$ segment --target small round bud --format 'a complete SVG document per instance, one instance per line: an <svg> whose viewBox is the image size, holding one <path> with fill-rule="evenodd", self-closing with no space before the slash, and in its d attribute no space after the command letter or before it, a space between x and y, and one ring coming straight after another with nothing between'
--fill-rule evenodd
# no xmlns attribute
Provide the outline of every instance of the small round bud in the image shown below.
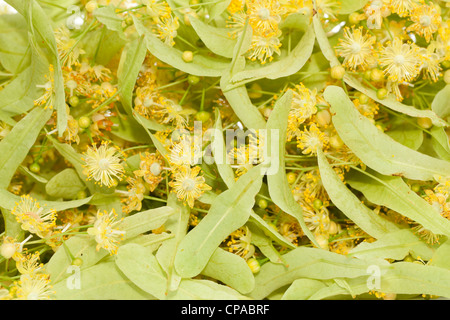
<svg viewBox="0 0 450 320"><path fill-rule="evenodd" d="M340 80L344 77L345 73L345 69L341 65L337 65L337 66L332 67L330 71L330 74L333 79Z"/></svg>
<svg viewBox="0 0 450 320"><path fill-rule="evenodd" d="M96 9L98 8L98 4L97 1L93 0L91 1L89 1L85 6L87 12L91 13Z"/></svg>
<svg viewBox="0 0 450 320"><path fill-rule="evenodd" d="M331 115L329 111L325 109L320 111L316 114L316 119L319 126L324 127L330 124L331 122Z"/></svg>
<svg viewBox="0 0 450 320"><path fill-rule="evenodd" d="M447 70L444 74L444 80L446 84L450 84L450 70Z"/></svg>
<svg viewBox="0 0 450 320"><path fill-rule="evenodd" d="M78 123L80 127L84 129L89 128L89 127L91 124L91 120L90 118L86 116L83 116L79 118Z"/></svg>
<svg viewBox="0 0 450 320"><path fill-rule="evenodd" d="M361 104L367 104L370 100L370 99L367 95L363 94L360 94L359 98L358 98Z"/></svg>
<svg viewBox="0 0 450 320"><path fill-rule="evenodd" d="M339 227L337 223L333 221L330 221L329 226L328 232L329 234L334 235L338 233L339 231Z"/></svg>
<svg viewBox="0 0 450 320"><path fill-rule="evenodd" d="M290 172L286 175L288 183L291 184L295 183L295 182L297 178L297 174L293 172Z"/></svg>
<svg viewBox="0 0 450 320"><path fill-rule="evenodd" d="M377 68L375 68L371 70L370 77L371 80L376 82L380 82L384 80L384 75L383 71Z"/></svg>
<svg viewBox="0 0 450 320"><path fill-rule="evenodd" d="M81 267L82 263L83 265L83 260L80 258L74 258L76 259L72 260L72 265L74 265L80 267Z"/></svg>
<svg viewBox="0 0 450 320"><path fill-rule="evenodd" d="M193 75L189 75L188 78L188 83L192 85L195 85L199 83L200 79L198 76Z"/></svg>
<svg viewBox="0 0 450 320"><path fill-rule="evenodd" d="M211 117L211 114L209 112L205 111L199 111L195 116L196 120L203 122L204 122L208 121Z"/></svg>
<svg viewBox="0 0 450 320"><path fill-rule="evenodd" d="M334 135L330 137L329 142L331 147L335 149L339 149L343 147L344 145L344 143L341 138L337 135Z"/></svg>
<svg viewBox="0 0 450 320"><path fill-rule="evenodd" d="M371 77L371 70L366 70L363 74L363 78L370 81Z"/></svg>
<svg viewBox="0 0 450 320"><path fill-rule="evenodd" d="M328 239L324 236L319 234L315 236L316 240L321 248L326 250L330 249L328 247Z"/></svg>
<svg viewBox="0 0 450 320"><path fill-rule="evenodd" d="M192 51L185 51L182 53L182 57L183 61L188 63L193 61L193 59L194 55Z"/></svg>
<svg viewBox="0 0 450 320"><path fill-rule="evenodd" d="M313 202L313 207L317 210L318 210L323 206L323 202L319 199L315 199Z"/></svg>
<svg viewBox="0 0 450 320"><path fill-rule="evenodd" d="M80 200L87 198L87 192L85 190L81 190L77 192L76 197L79 201Z"/></svg>
<svg viewBox="0 0 450 320"><path fill-rule="evenodd" d="M39 164L36 162L32 163L29 167L29 170L34 173L39 173L41 168Z"/></svg>
<svg viewBox="0 0 450 320"><path fill-rule="evenodd" d="M421 188L422 187L418 184L416 183L411 186L411 190L416 193L420 192Z"/></svg>
<svg viewBox="0 0 450 320"><path fill-rule="evenodd" d="M68 89L72 90L76 89L78 85L76 81L72 80L70 80L66 82L65 85Z"/></svg>
<svg viewBox="0 0 450 320"><path fill-rule="evenodd" d="M134 22L132 17L131 16L127 16L125 20L126 25L129 26L133 25Z"/></svg>
<svg viewBox="0 0 450 320"><path fill-rule="evenodd" d="M258 273L260 270L260 263L255 258L251 258L247 260L247 263L251 270L254 274Z"/></svg>
<svg viewBox="0 0 450 320"><path fill-rule="evenodd" d="M441 64L443 68L447 69L450 68L450 60L444 60Z"/></svg>
<svg viewBox="0 0 450 320"><path fill-rule="evenodd" d="M40 157L35 161L40 165L43 165L45 161L44 158Z"/></svg>
<svg viewBox="0 0 450 320"><path fill-rule="evenodd" d="M433 124L430 118L422 117L421 118L417 118L417 122L419 126L425 129L428 129L432 127L433 125Z"/></svg>
<svg viewBox="0 0 450 320"><path fill-rule="evenodd" d="M76 96L72 96L69 98L69 102L70 106L74 107L78 106L80 101L78 97Z"/></svg>
<svg viewBox="0 0 450 320"><path fill-rule="evenodd" d="M0 248L0 252L2 256L6 259L10 259L16 252L16 245L12 243L3 243Z"/></svg>
<svg viewBox="0 0 450 320"><path fill-rule="evenodd" d="M358 12L354 12L352 13L348 16L348 20L350 24L350 25L354 25L359 24L359 23L361 19L360 18L360 14Z"/></svg>
<svg viewBox="0 0 450 320"><path fill-rule="evenodd" d="M381 88L377 90L377 98L382 100L386 98L388 94L388 92L385 88Z"/></svg>
<svg viewBox="0 0 450 320"><path fill-rule="evenodd" d="M257 83L253 83L250 87L249 89L250 89L248 94L250 98L255 99L261 98L262 97L262 93L260 91L262 90L261 86Z"/></svg>
<svg viewBox="0 0 450 320"><path fill-rule="evenodd" d="M155 162L151 164L150 168L150 172L155 176L161 175L160 174L162 170L161 166L159 162Z"/></svg>
<svg viewBox="0 0 450 320"><path fill-rule="evenodd" d="M266 209L268 205L268 204L267 200L263 199L259 199L258 202L258 206L262 209Z"/></svg>
<svg viewBox="0 0 450 320"><path fill-rule="evenodd" d="M405 257L403 261L406 262L413 262L416 260L410 255L409 255Z"/></svg>

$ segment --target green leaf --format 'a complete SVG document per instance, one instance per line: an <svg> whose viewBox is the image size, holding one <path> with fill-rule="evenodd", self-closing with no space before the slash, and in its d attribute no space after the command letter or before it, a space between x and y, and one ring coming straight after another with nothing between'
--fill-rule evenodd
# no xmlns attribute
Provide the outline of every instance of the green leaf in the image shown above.
<svg viewBox="0 0 450 320"><path fill-rule="evenodd" d="M147 135L145 130L138 123L132 116L126 116L119 114L117 115L119 116L111 120L118 126L112 126L111 133L117 137L127 141L138 143L147 144L151 141L150 137Z"/></svg>
<svg viewBox="0 0 450 320"><path fill-rule="evenodd" d="M365 6L368 2L368 0L342 0L339 2L339 6L338 13L341 14L349 14L359 10Z"/></svg>
<svg viewBox="0 0 450 320"><path fill-rule="evenodd" d="M285 155L286 151L285 146L288 117L293 95L290 89L277 101L267 123L268 138L267 145L270 149L268 151L270 164L270 168L267 174L267 178L270 196L272 200L279 208L293 217L298 221L304 233L316 246L320 247L317 242L314 236L306 225L303 216L303 211L301 207L295 200L293 196L292 191L287 180L285 166ZM275 145L279 149L272 150ZM272 137L274 133L278 134ZM271 171L271 169L276 171Z"/></svg>
<svg viewBox="0 0 450 320"><path fill-rule="evenodd" d="M295 246L290 242L283 237L280 233L276 231L262 218L259 215L252 211L250 215L250 217L249 221L251 221L255 223L264 233L266 235L272 239L274 241L280 245L291 249L295 248Z"/></svg>
<svg viewBox="0 0 450 320"><path fill-rule="evenodd" d="M174 264L176 253L182 239L183 239L187 232L189 224L190 209L179 201L178 201L175 192L168 195L168 206L174 209L175 213L168 219L165 225L165 229L171 232L175 237L165 242L164 242L156 254L156 257L159 263L167 275L167 285L166 294L170 294L168 292L177 290L181 279L180 275L175 271Z"/></svg>
<svg viewBox="0 0 450 320"><path fill-rule="evenodd" d="M434 266L443 268L448 269L450 270L450 240L447 240L438 247L434 254L432 258L430 259L429 264Z"/></svg>
<svg viewBox="0 0 450 320"><path fill-rule="evenodd" d="M298 279L293 281L280 300L306 300L308 299L321 289L327 287L322 281L310 279Z"/></svg>
<svg viewBox="0 0 450 320"><path fill-rule="evenodd" d="M274 247L271 239L258 227L256 223L249 221L246 225L248 226L251 233L251 241L261 252L265 256L273 263L278 263L283 264L284 262L280 254Z"/></svg>
<svg viewBox="0 0 450 320"><path fill-rule="evenodd" d="M413 192L403 180L402 178L385 176L372 172L365 174L358 172L353 172L347 177L347 182L354 188L362 192L368 200L379 205L385 206L419 223L425 228L437 234L450 235L450 221L440 215L438 211L420 196Z"/></svg>
<svg viewBox="0 0 450 320"><path fill-rule="evenodd" d="M143 300L154 300L155 297L141 290L122 274L114 262L104 262L84 270L80 274L80 282L81 288L71 287L73 285L70 280L64 281L54 284L53 289L55 293L54 299L59 300ZM72 276L75 276L74 271L72 271Z"/></svg>
<svg viewBox="0 0 450 320"><path fill-rule="evenodd" d="M85 189L86 187L79 177L76 171L72 168L68 168L53 176L47 184L45 188L48 195L58 198L73 199L77 197L77 193Z"/></svg>
<svg viewBox="0 0 450 320"><path fill-rule="evenodd" d="M204 275L220 281L243 294L246 294L250 292L254 289L255 282L253 274L245 260L239 256L219 248L217 248L212 255L208 263L201 273Z"/></svg>
<svg viewBox="0 0 450 320"><path fill-rule="evenodd" d="M227 286L221 285L215 282L207 280L187 279L183 279L180 284L179 288L176 293L169 294L168 300L250 300L245 296L243 296L236 291L231 288Z"/></svg>
<svg viewBox="0 0 450 320"><path fill-rule="evenodd" d="M388 135L393 139L398 142L407 147L413 150L417 150L421 146L423 142L423 132L421 129L411 125L407 123L401 123L403 124L396 125L390 128L386 133Z"/></svg>
<svg viewBox="0 0 450 320"><path fill-rule="evenodd" d="M31 58L28 41L28 35L26 31L27 27L25 19L20 15L1 15L0 22L0 61L2 66L8 71L14 74L17 74L30 64L30 58Z"/></svg>
<svg viewBox="0 0 450 320"><path fill-rule="evenodd" d="M260 190L262 182L262 170L261 166L256 166L240 177L238 181L229 189L217 196L208 213L195 228L191 230L181 242L175 260L175 267L178 273L183 277L193 277L201 272L216 249L227 236L245 224L250 216L250 212L254 204L256 194Z"/></svg>
<svg viewBox="0 0 450 320"><path fill-rule="evenodd" d="M429 247L415 235L413 233L410 229L402 229L394 232L385 234L376 241L371 243L363 242L352 249L348 255L363 259L368 258L372 258L402 260L410 253L413 257L420 257L425 260L429 260L433 257L434 250Z"/></svg>
<svg viewBox="0 0 450 320"><path fill-rule="evenodd" d="M270 63L266 66L261 67L256 69L240 71L231 78L231 83L245 83L265 78L272 79L276 79L289 76L299 71L303 67L310 57L312 53L315 40L314 27L310 25L300 41L292 51L285 57L277 61Z"/></svg>
<svg viewBox="0 0 450 320"><path fill-rule="evenodd" d="M323 185L329 196L333 204L339 209L351 220L363 230L370 235L376 238L382 237L384 234L398 230L395 225L378 215L363 204L358 197L351 192L345 185L333 169L329 164L321 150L318 150L318 161L319 169Z"/></svg>
<svg viewBox="0 0 450 320"><path fill-rule="evenodd" d="M32 179L38 182L46 184L47 182L48 184L48 180L43 177L40 176L32 172L26 167L22 165L19 166L19 171L24 174L31 178Z"/></svg>
<svg viewBox="0 0 450 320"><path fill-rule="evenodd" d="M215 113L216 121L214 127L214 133L212 136L211 146L214 157L215 163L221 177L225 183L229 188L235 183L235 176L233 170L227 161L227 152L224 141L222 124L221 119L220 112L217 108Z"/></svg>
<svg viewBox="0 0 450 320"><path fill-rule="evenodd" d="M166 222L169 217L175 213L174 209L168 206L166 206L157 208L139 212L130 216L126 217L118 227L122 230L126 231L125 239L129 239L135 237L140 234L147 232L147 231L156 229L162 226Z"/></svg>
<svg viewBox="0 0 450 320"><path fill-rule="evenodd" d="M109 29L113 31L123 32L122 31L122 23L123 19L121 17L117 16L115 11L115 7L111 5L107 5L109 6L100 7L94 10L93 14L97 19L99 21L103 24Z"/></svg>
<svg viewBox="0 0 450 320"><path fill-rule="evenodd" d="M432 138L431 143L438 156L443 160L450 161L450 142L446 132L444 128L442 127L437 127L433 126L429 131L430 134Z"/></svg>
<svg viewBox="0 0 450 320"><path fill-rule="evenodd" d="M318 44L324 57L329 61L331 67L337 66L341 64L340 63L335 54L330 44L327 36L323 28L322 24L320 20L319 15L315 14L313 18L313 22L314 30Z"/></svg>
<svg viewBox="0 0 450 320"><path fill-rule="evenodd" d="M8 236L13 238L17 241L22 241L24 237L24 231L21 227L21 225L16 219L14 215L12 215L10 210L3 208L5 207L0 207L0 211L2 215L4 223L5 232L5 236Z"/></svg>
<svg viewBox="0 0 450 320"><path fill-rule="evenodd" d="M320 280L325 280L337 278L354 278L368 275L366 270L369 265L375 263L381 266L386 266L388 263L382 260L370 261L366 261L348 257L321 249L303 247L299 247L283 255L286 262L287 266L268 262L261 266L260 272L255 277L256 282L254 291L249 295L255 299L262 299L277 289L289 284L298 279L305 278Z"/></svg>
<svg viewBox="0 0 450 320"><path fill-rule="evenodd" d="M12 128L11 132L0 142L0 188L7 188L13 176L20 165L24 160L33 144L34 144L42 128L50 118L52 112L48 109L39 108L35 108Z"/></svg>
<svg viewBox="0 0 450 320"><path fill-rule="evenodd" d="M209 14L209 19L212 20L219 16L226 10L229 5L231 1L232 0L217 0L219 1L214 1L210 4L206 6Z"/></svg>
<svg viewBox="0 0 450 320"><path fill-rule="evenodd" d="M237 40L230 37L230 29L224 28L220 28L214 27L190 15L189 18L192 26L200 38L209 50L210 50L214 53L227 58L232 58L234 53L234 48L237 44Z"/></svg>
<svg viewBox="0 0 450 320"><path fill-rule="evenodd" d="M144 43L144 38L141 37L129 43L123 50L119 64L117 74L120 100L125 110L130 117L133 114L132 109L133 103L132 98L136 80L141 68L147 52L147 49Z"/></svg>
<svg viewBox="0 0 450 320"><path fill-rule="evenodd" d="M450 107L449 109L448 104L450 97L450 85L447 85L437 93L432 102L431 107L432 111L436 113L439 117L443 118L447 118L450 114Z"/></svg>
<svg viewBox="0 0 450 320"><path fill-rule="evenodd" d="M157 260L150 250L137 244L128 244L120 247L117 254L116 261L115 259L116 264L126 277L132 281L136 286L160 300L165 299L166 285L167 280L165 276L164 272L158 263Z"/></svg>
<svg viewBox="0 0 450 320"><path fill-rule="evenodd" d="M397 142L381 131L368 119L364 117L359 113L341 87L329 86L324 93L324 97L330 104L332 110L335 114L332 119L334 125L340 137L345 143L366 165L379 172L386 175L396 175L405 177L416 180L432 180L434 175L450 176L450 162L437 159L408 148Z"/></svg>
<svg viewBox="0 0 450 320"><path fill-rule="evenodd" d="M134 22L139 35L144 35L147 48L152 54L160 60L170 65L175 68L192 75L210 77L220 77L229 64L222 60L205 56L199 54L195 54L192 62L185 62L182 58L182 52L175 48L165 44L149 31L143 25L138 19L133 16Z"/></svg>
<svg viewBox="0 0 450 320"><path fill-rule="evenodd" d="M384 99L379 99L375 90L366 87L359 81L352 76L347 74L343 77L346 84L364 94L372 99L378 103L383 105L388 108L397 112L405 114L412 117L421 118L429 118L433 124L440 127L449 125L445 121L438 117L434 111L430 110L423 110L417 109L412 106L405 105L400 102L393 96L389 96Z"/></svg>

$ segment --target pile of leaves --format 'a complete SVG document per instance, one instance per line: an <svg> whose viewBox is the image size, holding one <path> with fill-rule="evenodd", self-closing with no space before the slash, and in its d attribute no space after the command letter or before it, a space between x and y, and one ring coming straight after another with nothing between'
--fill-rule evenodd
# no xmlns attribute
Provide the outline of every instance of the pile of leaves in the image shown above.
<svg viewBox="0 0 450 320"><path fill-rule="evenodd" d="M0 299L297 299L405 299L450 297L450 147L449 143L450 97L450 2L442 0L190 0L0 0L0 286Z"/></svg>

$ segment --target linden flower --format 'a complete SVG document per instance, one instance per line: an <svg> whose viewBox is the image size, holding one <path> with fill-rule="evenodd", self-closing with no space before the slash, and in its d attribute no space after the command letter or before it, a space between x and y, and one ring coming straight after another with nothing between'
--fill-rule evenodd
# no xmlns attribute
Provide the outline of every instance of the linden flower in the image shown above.
<svg viewBox="0 0 450 320"><path fill-rule="evenodd" d="M401 17L403 17L409 14L412 10L418 6L421 6L414 0L391 0L390 4L392 12L396 13Z"/></svg>
<svg viewBox="0 0 450 320"><path fill-rule="evenodd" d="M411 19L414 23L407 28L407 32L413 31L422 36L429 42L433 36L434 33L436 33L440 26L442 19L439 13L435 7L426 5L421 5L413 9L411 13Z"/></svg>
<svg viewBox="0 0 450 320"><path fill-rule="evenodd" d="M183 134L180 138L178 142L173 142L170 153L169 158L170 163L175 166L183 166L190 165L192 166L198 164L203 154L202 151L202 142L200 137L196 135L192 136L187 134Z"/></svg>
<svg viewBox="0 0 450 320"><path fill-rule="evenodd" d="M413 44L404 43L400 38L395 38L393 42L388 42L387 46L381 50L379 61L380 65L385 68L384 73L388 76L389 80L396 82L412 81L417 76L419 72L420 61L418 57L417 47Z"/></svg>
<svg viewBox="0 0 450 320"><path fill-rule="evenodd" d="M230 252L234 253L240 256L246 260L253 256L255 252L255 247L251 243L252 235L248 227L245 226L235 231L230 235L230 239L227 243Z"/></svg>
<svg viewBox="0 0 450 320"><path fill-rule="evenodd" d="M296 136L300 133L299 126L300 125L317 113L317 107L316 90L311 91L302 84L297 85L293 91L293 97L288 117L288 124L287 137L289 141L292 137Z"/></svg>
<svg viewBox="0 0 450 320"><path fill-rule="evenodd" d="M22 229L38 235L39 237L44 238L47 233L55 226L56 216L56 210L52 209L46 209L40 206L38 202L28 195L21 196L21 201L13 208L12 213L20 224Z"/></svg>
<svg viewBox="0 0 450 320"><path fill-rule="evenodd" d="M146 190L145 186L141 178L136 178L128 177L127 180L128 184L127 189L129 191L121 191L117 190L116 192L122 193L128 197L122 200L124 204L123 209L124 213L129 213L134 210L139 211L142 207L142 201L144 197Z"/></svg>
<svg viewBox="0 0 450 320"><path fill-rule="evenodd" d="M425 73L432 81L437 82L439 77L441 74L441 68L440 64L441 60L438 54L433 52L434 50L431 45L427 48L420 48L418 53L420 59L422 63L420 69L425 71Z"/></svg>
<svg viewBox="0 0 450 320"><path fill-rule="evenodd" d="M85 154L84 160L86 164L84 166L87 173L88 179L93 179L97 182L108 187L114 186L116 184L114 177L120 180L124 172L124 169L121 163L121 158L118 149L115 147L110 147L107 142L102 142L101 146L98 149L94 144L93 148L89 147Z"/></svg>
<svg viewBox="0 0 450 320"><path fill-rule="evenodd" d="M302 201L301 204L303 211L304 219L308 229L314 232L325 233L329 229L330 221L328 210L324 205L320 209L316 209L312 206L304 201Z"/></svg>
<svg viewBox="0 0 450 320"><path fill-rule="evenodd" d="M45 78L49 80L43 85L36 85L36 87L41 88L43 88L45 91L43 95L34 101L34 105L36 106L40 106L45 105L51 109L53 108L53 104L54 82L54 69L53 65L49 65L49 75L45 75Z"/></svg>
<svg viewBox="0 0 450 320"><path fill-rule="evenodd" d="M14 283L14 285L11 289L12 294L17 298L14 299L21 300L50 300L53 293L55 292L51 290L50 280L48 275L39 274L34 276L28 275L21 277L20 281Z"/></svg>
<svg viewBox="0 0 450 320"><path fill-rule="evenodd" d="M306 130L302 132L298 138L298 147L302 150L303 154L316 154L318 149L323 149L328 143L329 138L325 133L319 130L315 124L312 124L309 129L310 130L304 129Z"/></svg>
<svg viewBox="0 0 450 320"><path fill-rule="evenodd" d="M261 64L265 64L268 60L269 62L273 60L273 56L275 53L279 55L281 54L280 48L281 44L279 37L282 35L280 31L273 35L265 36L257 35L253 35L252 40L250 51L250 55L248 57L251 61L259 60Z"/></svg>
<svg viewBox="0 0 450 320"><path fill-rule="evenodd" d="M270 0L266 0L258 1L252 0L247 3L247 13L249 18L249 22L255 32L261 35L268 35L272 34L277 33L278 29L278 25L282 19L280 15L284 12L283 8L278 1Z"/></svg>
<svg viewBox="0 0 450 320"><path fill-rule="evenodd" d="M173 18L175 17L170 16L169 18L164 18L159 21L156 26L157 36L166 44L170 46L172 46L175 44L174 39L177 35L177 30L179 27L179 22L177 17Z"/></svg>
<svg viewBox="0 0 450 320"><path fill-rule="evenodd" d="M188 205L192 208L194 205L194 201L200 197L205 191L211 190L211 187L205 183L205 180L203 176L198 176L201 169L198 165L192 169L188 166L183 166L178 168L174 174L174 180L169 183L176 193L179 200L186 201Z"/></svg>
<svg viewBox="0 0 450 320"><path fill-rule="evenodd" d="M380 29L383 19L384 18L390 15L390 11L388 7L388 0L373 0L369 3L368 3L364 9L364 12L367 18L367 25L369 29Z"/></svg>
<svg viewBox="0 0 450 320"><path fill-rule="evenodd" d="M35 252L37 253L27 255L23 257L24 258L17 261L16 262L16 266L18 271L23 275L31 275L31 276L35 275L42 269L43 265L43 264L39 263L40 256L39 252Z"/></svg>
<svg viewBox="0 0 450 320"><path fill-rule="evenodd" d="M344 58L343 64L354 70L359 66L363 68L369 65L371 65L376 61L373 52L373 46L376 41L375 37L367 33L363 35L363 28L361 27L357 29L351 28L353 29L348 28L344 28L344 38L339 40L340 44L336 47L338 55Z"/></svg>
<svg viewBox="0 0 450 320"><path fill-rule="evenodd" d="M140 156L141 161L140 164L140 169L133 172L138 177L142 177L147 184L152 193L158 185L163 179L161 175L162 170L164 164L161 156L158 156L154 153L151 154L147 152Z"/></svg>
<svg viewBox="0 0 450 320"><path fill-rule="evenodd" d="M117 215L113 208L109 213L107 211L101 212L103 211L97 211L97 217L94 223L94 226L88 229L87 231L89 235L94 236L97 243L96 250L98 251L102 248L108 251L112 255L117 253L118 245L124 237L126 232L121 230L115 229L113 228L123 220L116 221Z"/></svg>
<svg viewBox="0 0 450 320"><path fill-rule="evenodd" d="M144 0L142 1L147 7L147 14L155 20L160 20L169 18L171 13L171 9L170 7L166 1L158 0Z"/></svg>

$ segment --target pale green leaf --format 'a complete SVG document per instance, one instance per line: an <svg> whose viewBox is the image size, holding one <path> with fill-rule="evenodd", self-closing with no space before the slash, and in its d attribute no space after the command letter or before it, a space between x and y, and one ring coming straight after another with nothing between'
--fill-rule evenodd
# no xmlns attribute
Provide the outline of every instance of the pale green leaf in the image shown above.
<svg viewBox="0 0 450 320"><path fill-rule="evenodd" d="M292 100L293 93L289 89L276 103L274 109L267 123L268 137L267 145L270 149L268 151L269 157L264 161L270 161L270 168L267 174L267 178L270 196L273 202L281 209L296 219L299 223L304 233L315 245L319 247L318 243L314 236L306 225L303 216L303 211L301 207L295 200L287 180L285 166L285 146L287 127L288 116Z"/></svg>
<svg viewBox="0 0 450 320"><path fill-rule="evenodd" d="M145 43L149 51L160 60L184 72L198 76L215 77L220 77L229 64L222 60L197 54L195 54L192 62L185 62L182 58L182 52L179 50L164 43L144 27L140 21L133 16L136 28L139 34L145 36Z"/></svg>
<svg viewBox="0 0 450 320"><path fill-rule="evenodd" d="M146 55L147 49L144 43L144 38L140 37L127 45L123 50L119 64L117 74L120 100L125 110L130 117L133 113L132 111L133 103L132 98L136 79L139 73Z"/></svg>
<svg viewBox="0 0 450 320"><path fill-rule="evenodd" d="M299 247L283 255L286 262L287 266L268 262L263 265L258 273L255 277L256 282L255 289L250 295L253 299L262 299L277 289L292 283L295 279L306 278L320 280L325 280L337 278L354 278L367 275L367 267L371 264L375 263L385 267L388 263L382 260L370 261L365 261L330 252L322 249Z"/></svg>
<svg viewBox="0 0 450 320"><path fill-rule="evenodd" d="M318 150L318 162L321 179L324 187L334 205L339 209L360 228L370 235L376 238L382 237L384 234L395 231L398 229L395 225L377 214L364 205L357 196L350 191L341 180L337 174L329 164L325 156L321 150Z"/></svg>
<svg viewBox="0 0 450 320"><path fill-rule="evenodd" d="M287 290L285 292L281 299L284 300L306 300L308 299L321 289L327 287L322 281L310 279L298 279L294 280Z"/></svg>
<svg viewBox="0 0 450 320"><path fill-rule="evenodd" d="M330 104L334 115L332 119L334 125L340 137L345 143L366 165L379 172L386 175L396 175L418 180L432 180L434 175L450 176L450 162L437 159L408 148L394 140L380 130L368 119L361 115L347 96L342 88L334 86L328 86L324 93L324 97Z"/></svg>
<svg viewBox="0 0 450 320"><path fill-rule="evenodd" d="M53 197L58 198L73 199L77 197L77 193L85 189L86 187L79 177L75 169L69 168L64 170L52 177L45 187L47 194Z"/></svg>
<svg viewBox="0 0 450 320"><path fill-rule="evenodd" d="M339 9L336 11L340 14L349 14L359 10L365 6L369 1L370 0L340 0L339 3Z"/></svg>
<svg viewBox="0 0 450 320"><path fill-rule="evenodd" d="M237 255L226 251L220 248L217 248L212 255L208 263L201 273L204 275L220 281L241 293L246 294L250 292L254 289L255 282L253 273L244 259Z"/></svg>
<svg viewBox="0 0 450 320"><path fill-rule="evenodd" d="M432 111L434 112L440 117L444 119L450 115L449 101L450 99L450 85L447 85L437 93L432 102L431 107Z"/></svg>
<svg viewBox="0 0 450 320"><path fill-rule="evenodd" d="M251 210L254 204L256 194L260 190L262 182L262 166L256 166L243 175L239 179L231 188L217 196L208 213L195 228L191 230L181 242L175 260L175 267L178 273L183 277L193 277L201 272L216 249L227 236L245 224L249 218Z"/></svg>
<svg viewBox="0 0 450 320"><path fill-rule="evenodd" d="M265 78L272 79L276 79L289 76L299 71L303 67L310 57L313 50L315 39L314 29L312 25L310 25L300 41L290 53L285 57L277 61L270 63L266 66L250 70L244 70L237 73L231 78L231 83L235 84L237 83L253 81Z"/></svg>
<svg viewBox="0 0 450 320"><path fill-rule="evenodd" d="M116 257L116 264L126 277L132 281L136 286L159 299L165 299L166 285L167 280L163 271L156 259L149 249L137 244L128 244L120 247Z"/></svg>
<svg viewBox="0 0 450 320"><path fill-rule="evenodd" d="M426 110L417 109L412 106L405 105L400 102L393 96L389 96L384 99L378 99L376 91L365 86L359 81L352 76L345 74L344 79L345 83L350 86L374 100L378 103L383 105L390 109L400 113L402 113L412 117L419 118L429 118L435 126L447 126L446 122L437 116L435 112L431 110Z"/></svg>
<svg viewBox="0 0 450 320"><path fill-rule="evenodd" d="M394 232L385 234L376 241L371 243L363 242L350 251L348 255L363 259L366 258L392 259L397 260L403 260L409 253L414 257L421 257L422 259L429 260L433 256L434 250L428 246L415 235L413 233L410 229L402 229Z"/></svg>
<svg viewBox="0 0 450 320"><path fill-rule="evenodd" d="M403 124L396 125L390 128L386 133L388 135L396 141L407 147L411 149L416 150L422 145L423 141L423 132L421 129L406 123L401 123Z"/></svg>
<svg viewBox="0 0 450 320"><path fill-rule="evenodd" d="M115 7L111 5L107 5L109 6L100 7L94 10L93 14L97 19L99 21L106 26L110 30L122 32L122 18L115 13Z"/></svg>
<svg viewBox="0 0 450 320"><path fill-rule="evenodd" d="M413 192L403 180L402 178L398 177L385 176L369 171L366 175L359 172L352 172L347 178L347 182L354 188L362 192L367 199L373 203L387 207L421 224L426 229L431 231L436 234L450 235L450 221L440 215L438 211L420 196Z"/></svg>
<svg viewBox="0 0 450 320"><path fill-rule="evenodd" d="M212 26L190 15L189 18L192 25L197 34L209 50L210 50L214 53L222 56L228 58L233 58L234 48L236 46L237 40L230 37L230 29L224 28L220 28Z"/></svg>
<svg viewBox="0 0 450 320"><path fill-rule="evenodd" d="M122 274L114 262L104 262L84 270L80 274L81 277L79 282L81 286L78 290L76 287L76 282L70 279L54 284L53 289L55 292L54 298L57 300L154 300L155 297L141 290ZM73 270L68 276L76 277Z"/></svg>
<svg viewBox="0 0 450 320"><path fill-rule="evenodd" d="M11 132L0 142L0 188L7 188L11 180L16 171L27 155L30 149L33 145L42 129L52 114L51 109L35 108L12 128Z"/></svg>

